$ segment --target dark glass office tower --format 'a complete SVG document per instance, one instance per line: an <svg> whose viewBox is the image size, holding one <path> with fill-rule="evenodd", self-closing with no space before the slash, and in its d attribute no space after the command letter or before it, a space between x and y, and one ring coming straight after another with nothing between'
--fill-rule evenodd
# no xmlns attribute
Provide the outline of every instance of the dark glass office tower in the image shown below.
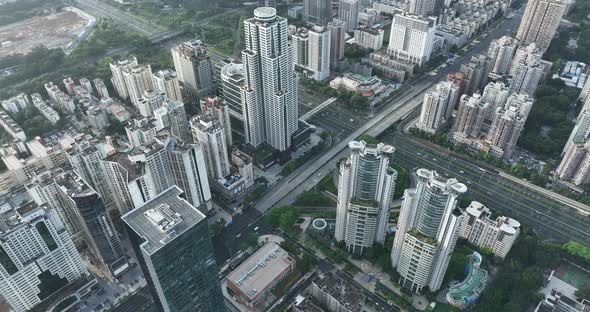
<svg viewBox="0 0 590 312"><path fill-rule="evenodd" d="M206 218L202 213L183 198L182 191L177 186L173 186L142 206L133 210L122 217L126 225L134 249L149 286L160 309L166 312L192 312L196 311L219 312L226 311L218 277L218 269L215 261Z"/></svg>

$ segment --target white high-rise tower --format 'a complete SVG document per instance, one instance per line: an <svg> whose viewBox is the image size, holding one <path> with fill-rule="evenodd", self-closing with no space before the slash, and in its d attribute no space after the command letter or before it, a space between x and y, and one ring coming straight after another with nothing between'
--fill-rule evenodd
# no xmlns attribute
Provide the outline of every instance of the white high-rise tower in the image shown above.
<svg viewBox="0 0 590 312"><path fill-rule="evenodd" d="M385 240L390 205L393 197L397 172L389 166L389 161L395 150L395 147L381 143L377 145L369 144L363 141L353 141L348 144L351 151L350 157L343 161L340 165L335 236L337 241L344 241L349 252L361 254L368 248L372 247L375 242L383 244Z"/></svg>
<svg viewBox="0 0 590 312"><path fill-rule="evenodd" d="M272 147L283 152L291 147L291 135L298 130L298 106L297 85L294 74L291 48L288 43L287 20L276 15L276 9L268 7L259 7L254 12L254 17L249 19L244 22L246 49L242 51L245 79L242 89L242 100L246 141L256 147L266 142Z"/></svg>
<svg viewBox="0 0 590 312"><path fill-rule="evenodd" d="M416 173L419 180L415 189L406 189L398 221L391 257L392 265L400 275L399 284L417 292L428 286L431 291L436 291L440 288L461 228L463 213L457 206L459 196L467 191L466 186L455 179L446 179L440 176L436 172L425 169L418 169Z"/></svg>

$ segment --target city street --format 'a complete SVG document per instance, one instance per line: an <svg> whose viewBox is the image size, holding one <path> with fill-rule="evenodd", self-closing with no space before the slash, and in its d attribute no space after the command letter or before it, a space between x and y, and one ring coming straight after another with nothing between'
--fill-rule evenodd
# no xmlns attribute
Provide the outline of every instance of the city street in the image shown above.
<svg viewBox="0 0 590 312"><path fill-rule="evenodd" d="M512 19L504 19L493 25L479 42L472 44L473 48L459 58L451 65L439 70L436 75L425 75L413 82L411 86L399 94L397 98L387 105L371 119L363 124L353 132L320 157L310 162L305 166L296 170L277 184L257 203L256 207L262 214L272 207L292 203L298 195L312 188L324 176L333 170L337 162L348 154L347 148L348 142L357 138L361 135L367 133L374 136L378 135L395 123L414 110L420 107L423 94L428 88L445 77L448 73L458 71L461 64L469 60L472 55L484 52L488 49L490 41L508 34L512 33L519 23L522 16L521 12L517 12Z"/></svg>
<svg viewBox="0 0 590 312"><path fill-rule="evenodd" d="M393 144L396 148L393 160L409 170L422 167L435 170L447 177L453 177L466 184L468 189L466 196L470 196L491 208L532 226L537 232L545 237L563 241L575 240L586 244L590 244L590 221L587 215L581 214L575 209L566 206L544 194L524 188L494 172L484 169L465 160L439 152L425 145L418 144L409 138L399 134L394 137L390 135L385 135L381 138L386 142Z"/></svg>

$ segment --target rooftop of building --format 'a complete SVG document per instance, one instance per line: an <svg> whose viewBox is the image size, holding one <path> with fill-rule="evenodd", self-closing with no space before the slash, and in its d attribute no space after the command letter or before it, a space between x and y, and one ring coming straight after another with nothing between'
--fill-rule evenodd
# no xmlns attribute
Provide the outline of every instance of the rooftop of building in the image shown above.
<svg viewBox="0 0 590 312"><path fill-rule="evenodd" d="M352 311L362 311L366 297L364 294L364 290L353 284L337 276L330 271L319 276L313 280L313 284L317 285L320 289L329 294L348 309Z"/></svg>
<svg viewBox="0 0 590 312"><path fill-rule="evenodd" d="M140 247L149 254L153 254L172 240L200 222L206 222L206 216L180 196L184 193L177 186L173 186L146 203L142 206L134 209L120 218L141 237L145 240Z"/></svg>
<svg viewBox="0 0 590 312"><path fill-rule="evenodd" d="M295 305L296 311L303 312L323 312L324 310L316 305L311 300L300 295L298 295L295 300Z"/></svg>
<svg viewBox="0 0 590 312"><path fill-rule="evenodd" d="M94 189L85 181L77 174L73 171L69 171L55 177L55 181L60 188L65 191L65 193L71 196L83 196L91 194L96 193Z"/></svg>
<svg viewBox="0 0 590 312"><path fill-rule="evenodd" d="M128 175L128 181L132 181L143 175L145 173L144 166L142 162L132 162L129 158L129 154L124 152L118 152L109 156L104 159L106 161L118 163L120 165L127 171Z"/></svg>
<svg viewBox="0 0 590 312"><path fill-rule="evenodd" d="M287 252L274 242L269 242L259 249L235 270L228 275L228 280L240 289L251 300L266 289L275 280L277 276L290 269L295 260Z"/></svg>

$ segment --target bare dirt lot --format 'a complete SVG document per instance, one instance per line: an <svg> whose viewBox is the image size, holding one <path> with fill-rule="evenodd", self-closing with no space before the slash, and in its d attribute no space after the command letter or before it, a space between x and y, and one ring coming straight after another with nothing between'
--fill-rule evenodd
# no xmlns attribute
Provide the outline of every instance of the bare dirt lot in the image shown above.
<svg viewBox="0 0 590 312"><path fill-rule="evenodd" d="M82 12L70 11L65 11L42 17L36 17L20 22L8 25L0 28L0 57L17 53L26 54L34 47L43 45L49 48L62 48L66 49L89 29L93 19L92 17Z"/></svg>

